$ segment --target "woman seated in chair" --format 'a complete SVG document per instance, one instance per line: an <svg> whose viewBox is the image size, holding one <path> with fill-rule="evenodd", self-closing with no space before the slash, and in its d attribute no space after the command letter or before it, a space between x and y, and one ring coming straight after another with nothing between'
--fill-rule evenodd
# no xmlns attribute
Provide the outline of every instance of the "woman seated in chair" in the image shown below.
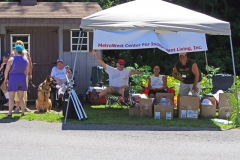
<svg viewBox="0 0 240 160"><path fill-rule="evenodd" d="M164 75L160 75L160 67L157 65L155 65L153 69L154 75L149 78L148 85L149 92L148 94L149 98L154 98L156 93L158 92L163 93L167 93L166 88L167 90L167 81L165 76Z"/></svg>

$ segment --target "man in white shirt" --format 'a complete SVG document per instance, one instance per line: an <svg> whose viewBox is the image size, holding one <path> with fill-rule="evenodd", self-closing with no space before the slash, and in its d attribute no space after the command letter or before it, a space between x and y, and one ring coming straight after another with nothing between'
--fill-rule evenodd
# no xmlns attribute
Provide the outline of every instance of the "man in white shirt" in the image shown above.
<svg viewBox="0 0 240 160"><path fill-rule="evenodd" d="M64 68L64 63L62 59L57 59L57 66L53 67L51 72L51 76L56 80L58 87L58 95L60 100L61 100L67 88L66 84L65 84L67 81L66 75L70 80L72 78L71 71L70 72L70 68L69 66L65 66Z"/></svg>
<svg viewBox="0 0 240 160"><path fill-rule="evenodd" d="M124 68L125 62L123 59L118 59L117 63L116 64L116 68L110 66L106 64L105 63L97 54L96 50L92 50L92 53L93 55L99 63L105 70L108 73L109 77L109 86L100 93L98 95L95 89L92 90L92 94L94 99L94 102L98 102L99 99L110 94L118 94L123 96L124 98L124 103L128 103L129 93L128 85L129 77L134 74L142 74L144 73L139 71L133 70L131 70Z"/></svg>

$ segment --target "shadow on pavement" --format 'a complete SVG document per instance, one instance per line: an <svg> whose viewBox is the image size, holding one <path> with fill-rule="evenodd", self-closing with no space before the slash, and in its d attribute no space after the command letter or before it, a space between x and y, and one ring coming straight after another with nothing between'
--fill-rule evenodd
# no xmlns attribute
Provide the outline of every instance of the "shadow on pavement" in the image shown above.
<svg viewBox="0 0 240 160"><path fill-rule="evenodd" d="M0 123L10 123L18 121L20 119L21 115L16 116L15 117L13 112L12 117L8 117L6 113L0 113L7 116L0 119Z"/></svg>

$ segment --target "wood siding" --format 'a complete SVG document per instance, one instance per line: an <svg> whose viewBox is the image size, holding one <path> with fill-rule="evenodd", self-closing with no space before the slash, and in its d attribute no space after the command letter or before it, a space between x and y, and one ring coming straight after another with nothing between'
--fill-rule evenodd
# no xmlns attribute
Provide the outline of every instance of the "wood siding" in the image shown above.
<svg viewBox="0 0 240 160"><path fill-rule="evenodd" d="M78 53L77 59L76 61L75 76L76 89L77 93L85 94L88 88L91 84L90 78L91 76L91 71L93 66L99 65L99 64L95 58L94 58L90 52L80 52L82 53ZM2 24L1 22L0 27L0 34L6 34L6 27L27 26L43 26L48 27L52 26L59 27L58 33L59 39L59 58L63 58L65 65L68 65L73 69L76 53L74 52L67 52L62 49L64 48L63 44L66 43L63 38L64 38L64 30L77 29L79 29L79 24L65 24L67 23L61 24L41 24L43 23L37 24L22 24L16 23L10 24L6 23ZM6 39L5 37L4 44L4 51L6 51ZM52 70L49 70L49 75L51 71ZM92 43L92 40L89 41ZM36 84L34 85L38 85L40 84Z"/></svg>

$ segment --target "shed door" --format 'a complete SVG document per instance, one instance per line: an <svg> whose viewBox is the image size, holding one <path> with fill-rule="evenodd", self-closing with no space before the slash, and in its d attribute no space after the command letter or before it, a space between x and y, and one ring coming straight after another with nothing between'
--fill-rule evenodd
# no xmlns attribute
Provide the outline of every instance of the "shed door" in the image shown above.
<svg viewBox="0 0 240 160"><path fill-rule="evenodd" d="M32 52L33 52L32 56L33 66L33 83L38 86L40 84L46 79L48 75L50 75L52 67L56 65L54 64L59 56L58 51L58 29L41 29L37 30L34 30L33 39L34 37ZM36 99L37 97L37 88L29 87L29 91L35 94L31 95L29 95L29 99Z"/></svg>

